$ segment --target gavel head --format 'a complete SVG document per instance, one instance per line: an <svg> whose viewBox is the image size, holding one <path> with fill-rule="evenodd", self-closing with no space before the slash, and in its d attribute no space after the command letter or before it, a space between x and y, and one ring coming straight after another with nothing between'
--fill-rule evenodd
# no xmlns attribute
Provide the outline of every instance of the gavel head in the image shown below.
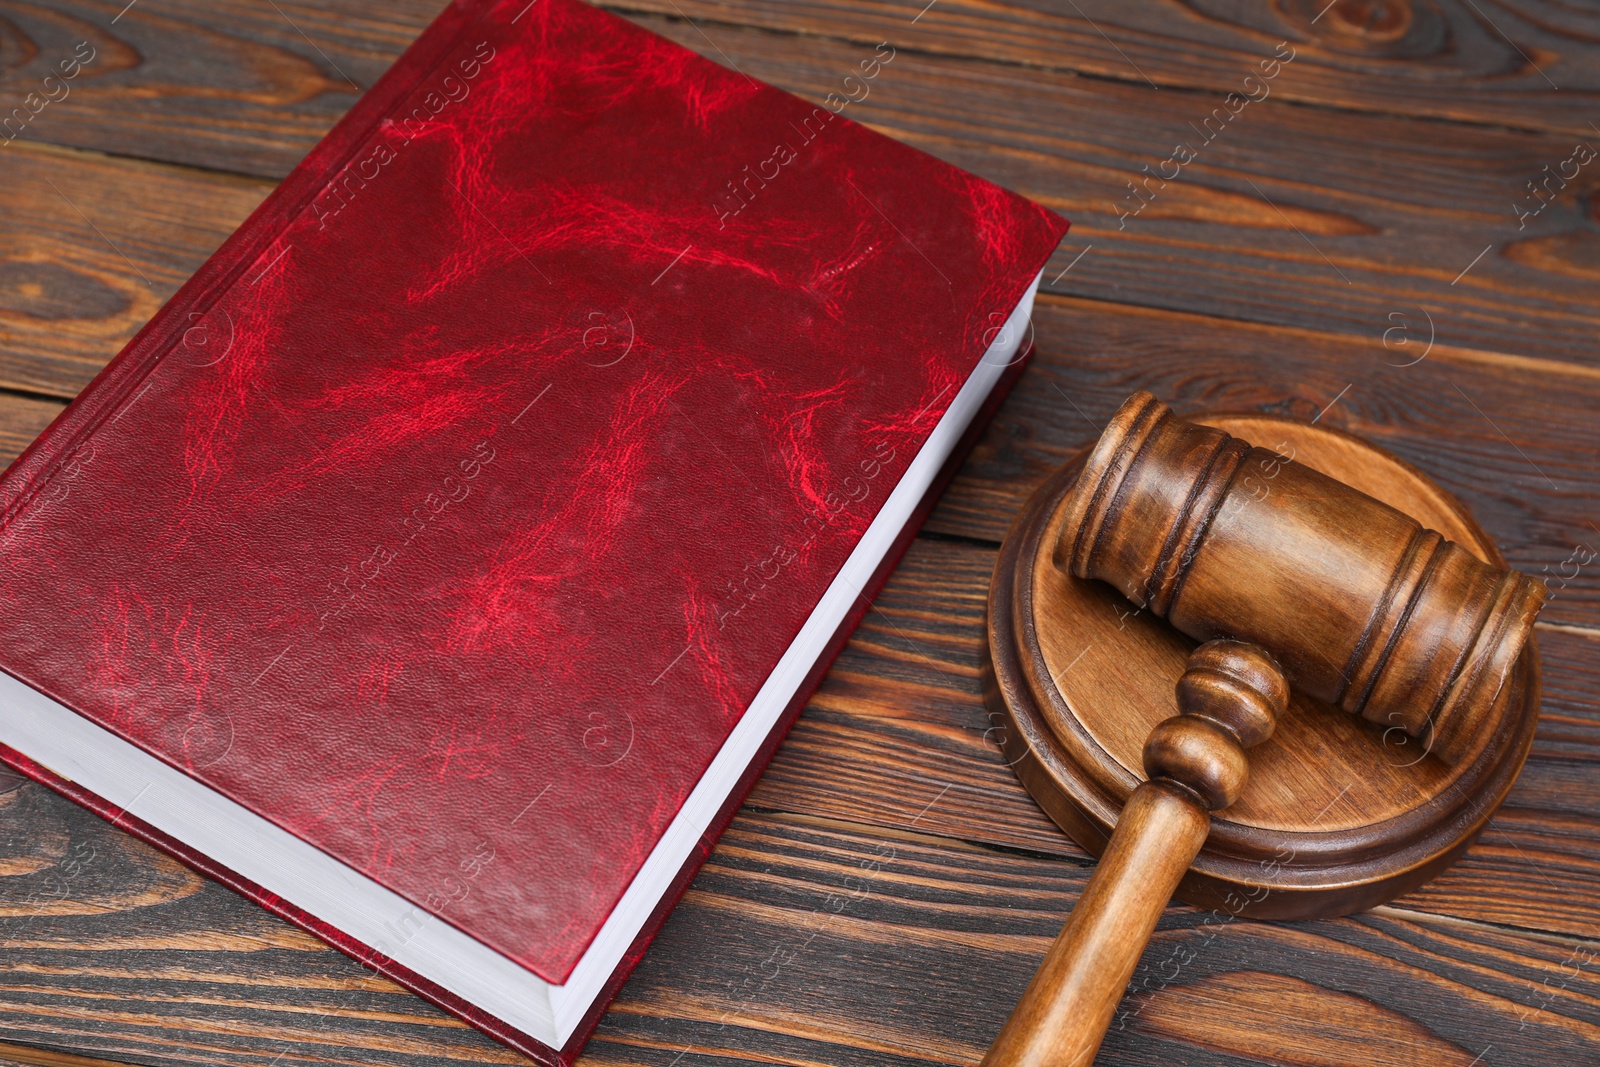
<svg viewBox="0 0 1600 1067"><path fill-rule="evenodd" d="M1533 626L1547 591L1541 581L1487 564L1394 508L1289 458L1244 442L1221 431L1183 421L1148 393L1140 392L1123 404L1097 443L1065 505L1054 561L1077 577L1101 579L1196 640L1230 638L1260 644L1277 658L1296 689L1416 738L1449 763L1468 754Z"/></svg>

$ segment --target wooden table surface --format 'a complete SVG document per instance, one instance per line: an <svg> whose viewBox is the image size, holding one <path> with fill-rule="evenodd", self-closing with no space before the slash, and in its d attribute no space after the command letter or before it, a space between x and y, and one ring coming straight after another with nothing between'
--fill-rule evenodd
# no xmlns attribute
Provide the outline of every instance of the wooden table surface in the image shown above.
<svg viewBox="0 0 1600 1067"><path fill-rule="evenodd" d="M1388 906L1342 920L1266 925L1170 907L1100 1057L1100 1064L1565 1065L1600 1063L1600 359L1600 159L1600 12L1546 0L862 0L626 0L619 13L722 62L818 101L883 40L898 51L850 116L1062 211L1076 224L1049 267L1035 316L1039 354L589 1046L589 1064L976 1064L1087 879L1090 859L1043 817L1000 758L977 688L983 603L998 542L1025 495L1139 387L1187 411L1240 408L1314 417L1372 439L1429 472L1468 504L1517 567L1548 579L1555 594L1538 627L1547 687L1535 750L1514 792L1476 847L1445 876ZM95 58L0 154L0 447L10 460L158 308L427 24L440 0L3 0L0 4L0 113L9 113L85 40ZM524 1062L288 925L33 785L0 796L0 1056L35 1063L243 1064ZM1293 56L1266 86L1244 79L1274 53ZM1169 161L1180 141L1197 149L1181 168Z"/></svg>

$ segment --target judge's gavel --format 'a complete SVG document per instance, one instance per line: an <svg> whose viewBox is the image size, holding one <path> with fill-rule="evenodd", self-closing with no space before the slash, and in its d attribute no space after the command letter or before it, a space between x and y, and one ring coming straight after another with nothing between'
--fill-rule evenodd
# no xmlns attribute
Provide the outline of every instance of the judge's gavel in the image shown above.
<svg viewBox="0 0 1600 1067"><path fill-rule="evenodd" d="M1448 764L1464 760L1484 745L1492 710L1546 596L1542 582L1482 561L1399 511L1328 476L1208 427L1183 421L1147 392L1125 402L1094 447L1063 506L1055 564L1078 578L1106 580L1138 605L1202 642L1176 686L1179 715L1156 725L1143 750L1144 780L1129 797L1093 877L984 1062L985 1067L1088 1067L1165 905L1206 841L1212 815L1239 798L1248 777L1245 749L1268 739L1288 703L1290 687L1415 738Z"/></svg>

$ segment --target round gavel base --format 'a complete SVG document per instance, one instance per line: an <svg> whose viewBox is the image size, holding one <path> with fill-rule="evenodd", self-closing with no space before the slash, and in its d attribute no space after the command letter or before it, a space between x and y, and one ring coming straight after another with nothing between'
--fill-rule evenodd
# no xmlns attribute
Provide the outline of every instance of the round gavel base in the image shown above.
<svg viewBox="0 0 1600 1067"><path fill-rule="evenodd" d="M1538 653L1531 638L1486 723L1481 742L1453 767L1427 752L1424 744L1296 693L1273 738L1249 751L1250 782L1238 802L1214 817L1210 837L1176 894L1184 902L1244 916L1289 919L1347 914L1382 904L1437 874L1469 846L1505 797L1526 759L1536 725L1539 693ZM1141 750L1153 726L1174 714L1174 686L1195 643L1102 583L1074 578L1052 564L1063 498L1075 480L1086 451L1038 490L1018 517L999 554L989 605L985 693L991 712L1004 717L1006 757L1039 804L1075 841L1098 856L1125 801L1141 779ZM1376 447L1337 431L1264 415L1219 415L1195 419L1322 471L1407 513L1492 564L1505 566L1497 549L1456 500L1416 469ZM1252 473L1270 493L1270 469Z"/></svg>

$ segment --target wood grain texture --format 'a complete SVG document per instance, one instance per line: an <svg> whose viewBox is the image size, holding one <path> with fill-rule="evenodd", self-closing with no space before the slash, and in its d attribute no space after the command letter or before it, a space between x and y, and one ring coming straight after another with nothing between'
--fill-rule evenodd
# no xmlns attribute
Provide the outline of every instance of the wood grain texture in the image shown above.
<svg viewBox="0 0 1600 1067"><path fill-rule="evenodd" d="M1600 267L1600 227L1591 215L1600 161L1551 186L1550 203L1524 222L1514 207L1532 182L1573 157L1574 135L1311 108L1270 96L1205 123L1228 99L1223 91L1179 92L1061 69L908 50L846 114L1060 209L1075 221L1076 232L1045 274L1050 288L1072 294L1378 338L1395 325L1389 315L1430 316L1451 344L1593 364L1589 301ZM287 172L354 97L340 70L359 86L369 84L427 19L428 5L388 8L380 18L354 0L329 9L194 3L171 10L140 5L102 33L101 59L87 67L74 94L36 116L22 136L275 178ZM696 23L637 12L635 20L696 50L815 100L843 91L865 47L854 40ZM9 51L17 61L1 86L20 99L73 38L107 22L98 9L67 6L64 14L16 19ZM1179 142L1196 148L1196 159L1137 195L1128 186L1161 167ZM1226 83L1233 89L1279 39L1255 28L1250 56ZM1283 67L1271 84L1285 88L1316 68L1310 54ZM1475 69L1472 82L1505 99L1507 82L1535 73L1490 78ZM1385 71L1413 62L1419 77L1438 77L1429 59L1383 60ZM1302 96L1330 104L1313 76ZM1101 40L1086 21L1070 33ZM1061 14L1034 13L1069 32ZM1184 21L1215 23L1201 11L1190 11ZM970 11L948 36L979 20ZM1581 41L1583 27L1555 31ZM1005 23L986 7L987 26Z"/></svg>
<svg viewBox="0 0 1600 1067"><path fill-rule="evenodd" d="M759 1058L788 1063L974 1063L1042 955L1069 902L1081 894L1088 868L915 838L859 838L850 828L751 814L735 825L663 935L604 1024L589 1059L661 1065ZM1539 956L1523 957L1521 935L1472 924L1438 923L1392 908L1351 919L1283 925L1224 921L1214 914L1170 907L1131 985L1132 999L1114 1020L1100 1063L1216 1065L1253 1063L1262 1048L1303 1049L1306 1062L1337 1065L1443 1063L1466 1067L1485 1044L1498 1040L1496 1064L1580 1063L1596 1033L1594 970L1585 944L1537 941ZM1298 991L1298 1004L1256 999L1255 988ZM1332 995L1340 1010L1317 1015L1314 995ZM1540 1015L1523 997L1575 1015L1569 1024L1547 1008ZM747 900L759 905L757 922L742 920ZM849 1007L838 998L843 974L848 972ZM1352 1001L1365 1003L1365 1017L1349 1009Z"/></svg>
<svg viewBox="0 0 1600 1067"><path fill-rule="evenodd" d="M139 1063L268 1063L339 1063L394 1064L455 1062L526 1063L516 1055L221 886L208 881L52 793L5 772L0 787L12 789L0 798L0 1040L28 1046L4 1052L34 1063L27 1047Z"/></svg>
<svg viewBox="0 0 1600 1067"><path fill-rule="evenodd" d="M592 1064L653 1064L759 1061L874 1064L975 1063L1090 874L1079 862L997 851L918 834L888 836L841 824L751 811L740 816L603 1024L585 1059ZM437 1064L522 1061L395 987L36 786L26 785L0 808L8 860L35 859L35 871L0 876L12 914L0 921L0 1053L28 1062L62 1065L94 1060L159 1064ZM1496 1064L1580 1063L1580 1050L1600 1036L1600 987L1595 946L1386 909L1350 920L1262 925L1174 906L1167 910L1106 1045L1109 1063L1241 1064L1272 1039L1326 1058L1290 1062L1410 1064L1417 1044L1461 1066L1498 1037ZM1307 1006L1330 994L1336 1007L1309 1029L1260 991L1295 994ZM42 915L51 902L96 894L99 908ZM1234 1020L1222 1026L1204 1020L1207 1004ZM1358 999L1369 1005L1366 1017L1345 1006Z"/></svg>
<svg viewBox="0 0 1600 1067"><path fill-rule="evenodd" d="M1511 566L1548 582L1554 594L1542 617L1547 622L1600 627L1600 554L1600 513L1600 441L1592 414L1600 409L1600 375L1587 368L1436 345L1418 362L1427 334L1408 346L1336 336L1310 331L1273 329L1216 318L1049 297L1040 299L1033 316L1039 355L930 520L930 529L998 542L1034 486L1096 436L1129 392L1146 387L1180 411L1258 411L1320 421L1366 438L1420 468L1461 501L1500 546Z"/></svg>
<svg viewBox="0 0 1600 1067"><path fill-rule="evenodd" d="M997 541L1032 487L1096 432L1128 391L1147 386L1182 408L1269 409L1311 418L1337 397L1324 417L1332 424L1369 437L1424 469L1461 498L1499 541L1513 566L1549 580L1555 590L1547 620L1600 626L1600 565L1573 566L1573 553L1600 550L1600 507L1596 506L1600 438L1587 427L1600 402L1600 373L1578 366L1427 343L1426 320L1412 310L1366 340L1305 330L1291 332L1204 316L1045 296L1033 316L1041 354L1025 385L1002 413L932 520L931 529ZM16 196L0 199L0 222L11 235L0 256L0 385L71 397L126 342L154 309L231 231L269 190L265 183L18 144L8 147L21 182Z"/></svg>
<svg viewBox="0 0 1600 1067"><path fill-rule="evenodd" d="M619 10L709 56L819 100L881 39L900 50L849 115L1062 209L1076 222L1036 314L1040 355L812 704L723 844L602 1026L587 1060L614 1065L977 1063L1087 878L1088 860L1039 810L1006 767L978 693L978 644L993 549L1024 497L1139 386L1186 410L1227 408L1295 414L1363 434L1425 469L1464 501L1517 565L1557 589L1539 632L1546 690L1533 756L1508 804L1461 865L1387 909L1339 922L1269 926L1169 908L1100 1058L1103 1064L1490 1064L1584 1064L1600 1040L1600 787L1600 562L1575 563L1600 545L1600 377L1593 355L1600 162L1589 164L1520 230L1513 203L1596 132L1595 14L1542 0L1342 0L1243 5L1207 0L866 0L626 0ZM0 428L8 458L103 365L350 105L434 15L443 0L249 4L239 0L52 0L0 8L0 115L17 105L80 40L97 49L81 78L0 153L0 390ZM433 1064L522 1061L230 893L204 882L58 799L33 788L0 805L0 1058L60 1067L142 1064ZM1156 168L1283 39L1296 45L1296 59L1121 230L1129 182Z"/></svg>
<svg viewBox="0 0 1600 1067"><path fill-rule="evenodd" d="M21 396L0 392L0 469L18 456L65 406L60 401Z"/></svg>
<svg viewBox="0 0 1600 1067"><path fill-rule="evenodd" d="M1523 1L1479 7L1457 0L1436 5L1396 0L1376 9L1357 0L1294 0L1268 8L1242 9L1213 0L1193 2L1091 0L1065 8L1040 0L989 4L969 0L781 3L774 0L630 0L606 6L623 14L758 28L870 46L882 40L924 55L998 63L1222 96L1238 90L1266 44L1294 42L1299 76L1273 88L1278 98L1320 106L1591 136L1592 98L1600 86L1595 38L1600 19L1581 10ZM97 52L69 96L78 103L42 115L25 137L281 178L354 99L355 87L368 88L437 12L438 3L416 0L374 8L357 0L269 5L181 0L152 9L72 0L47 6L14 5L0 26L0 86L23 95L83 40ZM128 107L139 97L161 101L159 109Z"/></svg>
<svg viewBox="0 0 1600 1067"><path fill-rule="evenodd" d="M620 9L853 41L870 46L885 39L922 53L990 60L1165 88L1234 93L1266 43L1291 40L1301 52L1299 76L1273 90L1283 99L1339 108L1592 135L1592 95L1600 86L1596 38L1600 19L1586 10L1524 1L1475 5L1456 0L1433 4L1399 0L1376 4L1350 0L1299 0L1269 5L1238 5L1209 0L1111 0L983 2L979 0L878 0L862 3L827 0L796 5L778 0L625 0Z"/></svg>
<svg viewBox="0 0 1600 1067"><path fill-rule="evenodd" d="M1591 189L1600 188L1600 159L1584 166L1522 230L1511 206L1527 182L1572 156L1573 137L1308 108L1269 98L1205 125L1224 101L1213 94L1176 94L1148 86L964 59L909 54L886 67L842 113L1056 208L1073 220L1074 229L1043 275L1048 289L1069 294L1377 338L1395 324L1390 313L1410 314L1420 326L1424 308L1445 340L1463 346L1593 364L1591 295L1600 254L1600 230L1591 219ZM807 98L862 91L844 82L867 51L853 43L639 17L641 24ZM1143 210L1128 184L1158 172L1180 143L1192 147L1196 158L1149 185ZM1272 57L1274 42L1263 38L1257 58ZM1272 84L1296 77L1292 62Z"/></svg>
<svg viewBox="0 0 1600 1067"><path fill-rule="evenodd" d="M0 199L0 352L0 386L71 398L102 368L270 191L270 183L16 142L2 148L8 194Z"/></svg>
<svg viewBox="0 0 1600 1067"><path fill-rule="evenodd" d="M408 0L380 5L346 1L329 5L285 1L268 4L195 0L134 4L68 0L47 5L9 4L0 23L0 100L8 113L84 41L95 54L70 83L66 97L37 113L22 133L24 139L281 179L428 24L443 5L435 0Z"/></svg>
<svg viewBox="0 0 1600 1067"><path fill-rule="evenodd" d="M1600 705L1593 700L1593 694L1600 693L1600 634L1593 631L1567 630L1547 625L1535 627L1544 663L1544 682L1540 729L1535 742L1535 754L1578 763L1600 761Z"/></svg>
<svg viewBox="0 0 1600 1067"><path fill-rule="evenodd" d="M753 806L900 830L933 834L1079 861L1084 855L1042 815L1006 768L978 695L977 664L983 606L994 552L980 546L923 539L914 546L751 799ZM1541 729L1539 753L1484 839L1459 866L1399 904L1408 910L1600 938L1595 922L1600 816L1592 785L1594 753L1600 750L1600 721L1591 684L1593 638L1548 628L1541 635L1551 660L1577 665L1565 678L1552 670L1547 701L1562 711L1558 736L1547 742ZM174 907L131 942L140 951L234 937L218 931L216 914L199 905L227 893L207 885L208 895ZM77 982L108 933L60 927L50 937L61 944L76 944L28 994L51 999L53 986ZM134 1012L152 1029L188 1023L165 993L152 993L133 980L122 996L168 998ZM235 901L266 931L310 943L245 902ZM236 1046L225 1041L175 1057L181 1062L201 1062ZM121 1054L148 1063L149 1047L167 1045L165 1036L146 1045L120 1044ZM264 956L223 963L255 976ZM48 837L36 820L28 820L24 841ZM427 1013L420 1001L388 1014ZM323 1036L308 1041L346 1041L348 1036ZM324 1019L310 1028L334 1027ZM88 1040L76 1029L72 1041Z"/></svg>
<svg viewBox="0 0 1600 1067"><path fill-rule="evenodd" d="M1438 341L1428 350L1424 319L1414 311L1390 322L1389 334L1360 339L1302 330L1287 332L1209 317L1047 296L1034 315L1041 355L1029 381L1003 413L933 519L932 529L997 541L1031 487L1095 433L1129 390L1145 385L1182 408L1269 409L1312 417L1336 397L1328 422L1371 438L1425 469L1463 499L1503 546L1512 565L1551 582L1556 594L1545 616L1551 621L1600 626L1600 566L1573 566L1573 553L1600 550L1600 508L1595 505L1600 439L1587 426L1600 401L1600 375L1588 368L1459 348ZM0 201L0 221L11 235L0 258L0 385L71 397L269 191L264 183L17 144L8 147L18 192Z"/></svg>
<svg viewBox="0 0 1600 1067"><path fill-rule="evenodd" d="M751 805L1066 857L1086 855L1040 813L1007 765L998 743L1004 720L982 707L979 678L984 600L994 556L988 548L922 540L908 554L751 796ZM1547 747L1541 722L1533 754L1507 800L1476 846L1437 879L1398 900L1397 907L1585 937L1600 937L1600 796L1584 783L1590 764L1569 758L1571 742ZM1592 690L1556 691L1563 706L1596 707Z"/></svg>
<svg viewBox="0 0 1600 1067"><path fill-rule="evenodd" d="M1114 832L1064 925L982 1061L982 1067L1084 1067L1093 1061L1154 930L1184 874L1205 841L1209 822L1205 808L1188 789L1154 778L1139 785L1128 798Z"/></svg>

